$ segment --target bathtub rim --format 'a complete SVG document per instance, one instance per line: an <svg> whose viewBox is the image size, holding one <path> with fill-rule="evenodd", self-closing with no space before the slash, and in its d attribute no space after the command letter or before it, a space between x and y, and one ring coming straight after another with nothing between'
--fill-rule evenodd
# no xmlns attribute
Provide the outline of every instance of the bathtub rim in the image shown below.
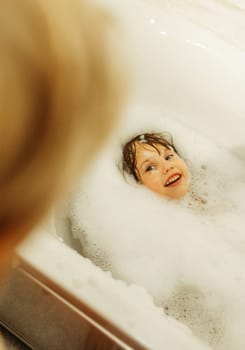
<svg viewBox="0 0 245 350"><path fill-rule="evenodd" d="M70 290L57 279L54 273L50 273L37 263L37 261L34 262L31 256L28 252L29 248L29 238L17 249L14 259L13 266L14 269L18 269L28 276L33 281L41 286L59 299L81 316L81 318L108 338L123 349L149 350L149 348L142 339L132 334L127 333L119 323L102 311L93 306L93 301L88 301L77 295ZM52 237L51 234L43 231L43 232L34 233L34 241L31 234L32 248L37 251L39 249L38 244L42 235L47 244L49 239L55 241L59 250L59 246L66 250L71 254L79 255L74 249L61 242L57 237ZM37 244L33 243L38 236ZM18 334L18 330L13 331L13 333ZM84 259L83 255L78 257ZM114 294L108 290L108 293ZM41 255L44 257L45 253Z"/></svg>

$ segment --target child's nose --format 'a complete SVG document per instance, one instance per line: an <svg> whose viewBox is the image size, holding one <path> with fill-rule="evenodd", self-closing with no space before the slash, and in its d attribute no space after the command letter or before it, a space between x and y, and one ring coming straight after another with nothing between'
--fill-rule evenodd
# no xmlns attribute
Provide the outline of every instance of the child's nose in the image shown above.
<svg viewBox="0 0 245 350"><path fill-rule="evenodd" d="M164 162L163 165L163 173L166 174L171 170L173 169L173 165L168 162Z"/></svg>

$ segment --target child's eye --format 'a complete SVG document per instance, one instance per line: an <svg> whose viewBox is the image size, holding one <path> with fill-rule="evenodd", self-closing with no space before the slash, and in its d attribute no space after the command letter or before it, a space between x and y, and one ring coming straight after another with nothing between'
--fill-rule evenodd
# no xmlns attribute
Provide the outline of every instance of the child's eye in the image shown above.
<svg viewBox="0 0 245 350"><path fill-rule="evenodd" d="M148 172L152 171L152 169L153 171L155 167L153 165L149 165L146 169L145 171Z"/></svg>
<svg viewBox="0 0 245 350"><path fill-rule="evenodd" d="M175 154L170 154L166 156L165 159L166 160L170 160L174 155Z"/></svg>

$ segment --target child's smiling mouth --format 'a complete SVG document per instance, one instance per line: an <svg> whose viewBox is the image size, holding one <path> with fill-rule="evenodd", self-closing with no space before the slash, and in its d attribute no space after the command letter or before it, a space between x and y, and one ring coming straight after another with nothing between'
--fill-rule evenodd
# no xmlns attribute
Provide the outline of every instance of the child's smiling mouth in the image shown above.
<svg viewBox="0 0 245 350"><path fill-rule="evenodd" d="M175 173L173 174L169 177L168 178L164 185L166 187L172 187L176 186L181 182L182 176L180 173Z"/></svg>

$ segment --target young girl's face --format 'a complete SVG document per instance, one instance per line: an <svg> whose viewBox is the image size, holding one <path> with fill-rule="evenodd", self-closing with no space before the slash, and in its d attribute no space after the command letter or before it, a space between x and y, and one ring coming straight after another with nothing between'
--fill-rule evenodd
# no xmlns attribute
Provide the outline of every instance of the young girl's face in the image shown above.
<svg viewBox="0 0 245 350"><path fill-rule="evenodd" d="M187 193L190 180L190 174L186 164L172 148L168 149L162 145L156 144L155 146L157 150L151 146L145 143L136 142L136 165L139 176L139 181L144 185L153 191L170 198L175 198L177 199L182 197Z"/></svg>

